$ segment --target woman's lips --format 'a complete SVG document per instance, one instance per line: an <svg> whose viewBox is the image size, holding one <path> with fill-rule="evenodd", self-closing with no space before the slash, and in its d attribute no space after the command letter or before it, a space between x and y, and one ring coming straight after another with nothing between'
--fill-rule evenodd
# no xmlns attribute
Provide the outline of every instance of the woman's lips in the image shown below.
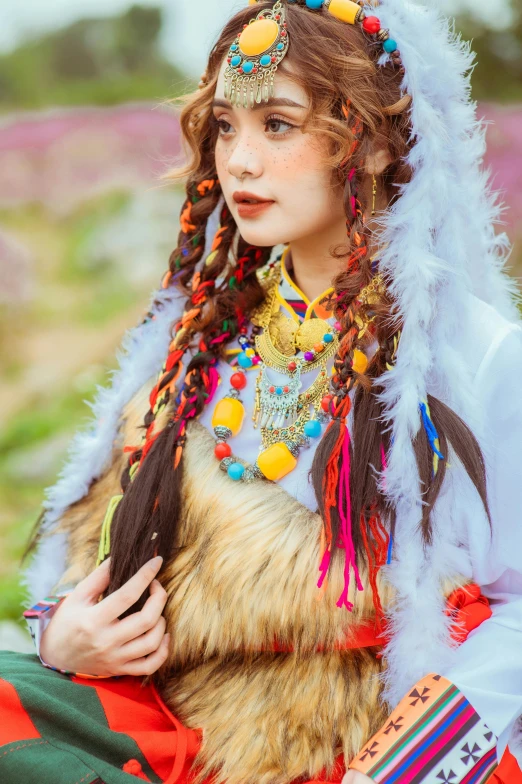
<svg viewBox="0 0 522 784"><path fill-rule="evenodd" d="M262 213L263 213L275 203L274 201L261 201L263 202L253 203L242 202L237 204L238 215L242 218L252 218L257 216Z"/></svg>

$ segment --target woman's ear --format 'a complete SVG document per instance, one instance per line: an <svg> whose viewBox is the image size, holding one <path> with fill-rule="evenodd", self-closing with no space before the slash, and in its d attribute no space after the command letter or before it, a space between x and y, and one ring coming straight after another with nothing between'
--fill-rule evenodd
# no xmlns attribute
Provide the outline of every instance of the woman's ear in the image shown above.
<svg viewBox="0 0 522 784"><path fill-rule="evenodd" d="M391 157L388 148L383 148L366 156L366 172L370 175L380 175L391 162Z"/></svg>

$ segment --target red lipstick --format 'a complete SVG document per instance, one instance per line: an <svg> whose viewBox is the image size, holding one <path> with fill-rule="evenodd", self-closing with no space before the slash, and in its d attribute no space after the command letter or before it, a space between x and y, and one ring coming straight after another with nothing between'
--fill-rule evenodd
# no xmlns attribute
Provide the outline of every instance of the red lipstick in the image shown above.
<svg viewBox="0 0 522 784"><path fill-rule="evenodd" d="M254 217L266 211L269 207L275 203L274 200L270 200L250 192L242 191L238 191L233 193L233 198L237 205L239 217L246 218Z"/></svg>

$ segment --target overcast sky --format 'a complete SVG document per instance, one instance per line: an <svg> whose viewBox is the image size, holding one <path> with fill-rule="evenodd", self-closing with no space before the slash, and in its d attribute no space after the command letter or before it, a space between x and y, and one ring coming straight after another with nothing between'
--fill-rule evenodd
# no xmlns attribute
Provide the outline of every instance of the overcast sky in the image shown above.
<svg viewBox="0 0 522 784"><path fill-rule="evenodd" d="M199 75L204 68L207 53L217 33L227 17L240 8L247 4L247 0L133 0L143 5L164 7L166 22L163 38L163 47L168 57L192 74ZM133 5L132 0L0 0L0 51L9 50L25 37L62 26L82 17L112 15ZM495 25L502 26L509 21L508 0L439 0L445 10L451 11L457 7L465 7Z"/></svg>

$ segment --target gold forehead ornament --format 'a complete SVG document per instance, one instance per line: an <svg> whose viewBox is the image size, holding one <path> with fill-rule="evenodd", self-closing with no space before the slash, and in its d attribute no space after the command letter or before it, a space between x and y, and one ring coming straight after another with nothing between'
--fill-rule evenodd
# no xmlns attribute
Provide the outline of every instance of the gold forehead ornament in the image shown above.
<svg viewBox="0 0 522 784"><path fill-rule="evenodd" d="M231 45L227 57L227 67L225 71L225 97L233 104L247 108L252 108L263 101L267 102L274 94L274 78L279 65L288 52L290 38L287 26L285 4L282 0L278 0L271 8L263 8L243 29ZM394 57L398 56L397 45L386 30L381 28L380 20L375 16L366 16L360 5L352 0L286 0L290 4L302 5L313 11L320 11L324 9L343 22L351 24L361 23L365 33L375 36L383 45L384 50ZM258 0L249 0L249 5L255 5Z"/></svg>

